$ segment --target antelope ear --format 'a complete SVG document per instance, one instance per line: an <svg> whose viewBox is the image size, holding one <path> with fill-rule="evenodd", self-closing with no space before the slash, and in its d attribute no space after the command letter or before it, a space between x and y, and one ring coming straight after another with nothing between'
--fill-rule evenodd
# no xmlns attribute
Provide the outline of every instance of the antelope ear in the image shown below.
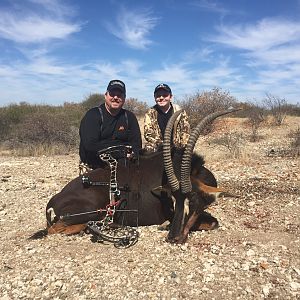
<svg viewBox="0 0 300 300"><path fill-rule="evenodd" d="M225 191L221 188L215 187L204 184L201 180L197 179L198 178L191 177L191 181L198 186L199 190L200 190L208 194L214 194L218 195Z"/></svg>

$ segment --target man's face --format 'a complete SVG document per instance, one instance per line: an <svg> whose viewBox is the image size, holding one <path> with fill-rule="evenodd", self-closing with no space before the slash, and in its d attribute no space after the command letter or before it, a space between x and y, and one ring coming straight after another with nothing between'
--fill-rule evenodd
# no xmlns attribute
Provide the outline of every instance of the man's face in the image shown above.
<svg viewBox="0 0 300 300"><path fill-rule="evenodd" d="M120 110L124 104L125 100L125 96L123 92L121 90L117 89L113 89L111 90L106 92L105 95L105 102L108 109L113 111Z"/></svg>
<svg viewBox="0 0 300 300"><path fill-rule="evenodd" d="M158 89L154 96L155 98L155 100L158 106L163 109L168 109L170 105L170 102L172 98L172 95L167 91L163 89Z"/></svg>

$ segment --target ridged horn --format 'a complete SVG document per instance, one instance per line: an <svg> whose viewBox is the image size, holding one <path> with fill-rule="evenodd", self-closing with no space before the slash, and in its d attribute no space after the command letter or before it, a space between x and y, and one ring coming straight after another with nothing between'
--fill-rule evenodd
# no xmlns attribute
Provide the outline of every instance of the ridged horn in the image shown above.
<svg viewBox="0 0 300 300"><path fill-rule="evenodd" d="M175 174L171 157L171 136L173 127L176 120L180 114L181 114L182 110L179 110L172 115L167 124L165 131L163 145L163 152L164 166L168 180L169 183L173 192L179 190L180 186L179 182Z"/></svg>
<svg viewBox="0 0 300 300"><path fill-rule="evenodd" d="M215 119L223 115L225 115L239 110L241 109L228 109L230 110L215 112L210 114L201 120L201 122L193 129L191 133L184 152L182 160L180 177L181 185L181 189L183 193L187 193L191 192L192 188L191 179L190 181L191 163L192 156L194 149L195 145L201 133L205 127Z"/></svg>

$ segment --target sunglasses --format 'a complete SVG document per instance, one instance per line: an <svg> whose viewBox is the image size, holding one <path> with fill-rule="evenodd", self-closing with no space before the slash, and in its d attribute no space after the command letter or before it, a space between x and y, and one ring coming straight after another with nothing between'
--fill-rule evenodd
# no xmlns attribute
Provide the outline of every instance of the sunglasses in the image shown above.
<svg viewBox="0 0 300 300"><path fill-rule="evenodd" d="M119 98L125 98L125 94L121 91L118 89L114 89L109 91L108 92L111 97L113 97L117 96Z"/></svg>
<svg viewBox="0 0 300 300"><path fill-rule="evenodd" d="M155 94L155 98L159 98L162 97L164 98L169 96L171 94L169 92L165 91L160 91L156 93Z"/></svg>

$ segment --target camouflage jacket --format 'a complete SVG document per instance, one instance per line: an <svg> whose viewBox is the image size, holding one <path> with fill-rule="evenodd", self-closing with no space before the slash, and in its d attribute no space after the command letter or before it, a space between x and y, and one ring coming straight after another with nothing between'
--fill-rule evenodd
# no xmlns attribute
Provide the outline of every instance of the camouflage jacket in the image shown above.
<svg viewBox="0 0 300 300"><path fill-rule="evenodd" d="M145 148L149 151L156 151L159 145L161 145L163 141L163 137L157 120L157 113L156 109L152 107L145 115L144 122L144 128ZM190 126L188 120L188 116L184 110L179 120L173 140L175 147L184 147L189 139L190 130ZM181 109L178 105L172 104L174 111L175 112Z"/></svg>

